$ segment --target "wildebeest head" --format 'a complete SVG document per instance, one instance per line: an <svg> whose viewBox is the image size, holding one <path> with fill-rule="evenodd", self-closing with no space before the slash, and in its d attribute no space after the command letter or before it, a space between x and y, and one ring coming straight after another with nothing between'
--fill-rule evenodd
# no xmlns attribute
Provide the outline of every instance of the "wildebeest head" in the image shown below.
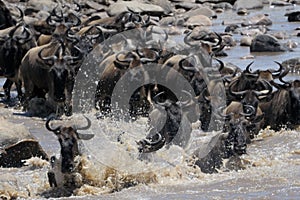
<svg viewBox="0 0 300 200"><path fill-rule="evenodd" d="M61 167L61 172L64 173L69 173L73 171L75 166L75 162L74 161L75 157L81 154L79 150L78 142L80 139L83 140L88 140L90 139L95 135L91 134L82 134L76 131L81 130L87 130L91 125L91 121L86 117L85 117L88 123L86 126L78 127L79 126L64 127L66 126L51 127L50 122L53 118L49 118L46 122L46 128L57 136L61 147L61 160L62 158Z"/></svg>
<svg viewBox="0 0 300 200"><path fill-rule="evenodd" d="M262 70L258 69L254 71L252 71L250 67L254 63L252 62L250 63L242 73L240 78L239 85L241 86L237 87L241 90L250 89L254 89L261 90L265 88L266 86L265 82L261 81L264 80L270 83L276 87L279 85L280 87L279 83L274 82L275 79L279 79L279 81L285 85L287 84L283 79L283 77L287 75L289 71L288 67L283 67L283 65L275 60L275 63L279 65L279 69L272 69Z"/></svg>
<svg viewBox="0 0 300 200"><path fill-rule="evenodd" d="M214 32L212 32L202 29L195 28L193 31L189 31L184 38L184 41L187 45L192 46L198 46L204 49L211 55L216 53L220 51L224 48L224 45L222 45L222 38L218 33Z"/></svg>
<svg viewBox="0 0 300 200"><path fill-rule="evenodd" d="M82 53L81 53L77 56L66 55L67 52L63 43L61 43L61 46L57 49L55 53L51 55L43 55L43 50L44 52L45 48L40 51L39 51L38 55L39 57L45 64L44 68L48 70L51 78L49 92L52 94L50 94L54 101L59 102L63 102L66 100L66 88L68 84L72 84L74 80L75 76L75 72L77 65L78 61L80 61L82 57ZM80 53L81 49L77 48Z"/></svg>
<svg viewBox="0 0 300 200"><path fill-rule="evenodd" d="M189 141L174 141L173 139L179 134L183 134L183 137L177 137L184 140L189 140L189 134L191 133L185 132L180 133L180 129L183 128L182 126L190 125L192 120L195 118L190 112L192 112L192 108L195 103L192 98L192 95L187 91L182 91L190 98L185 101L179 101L175 102L171 100L164 96L164 92L161 92L154 96L153 99L155 103L155 109L149 114L150 118L150 123L155 126L150 130L150 133L145 137L147 138L137 142L139 151L145 153L156 151L163 147L166 144L172 143L177 144L188 142ZM185 122L187 124L181 124Z"/></svg>
<svg viewBox="0 0 300 200"><path fill-rule="evenodd" d="M248 113L251 111L247 110L247 109L249 105L254 107L255 109L254 116L256 113L256 112L260 99L261 98L266 97L272 93L272 87L268 81L262 80L261 82L266 86L265 90L258 91L256 90L249 89L241 91L234 91L231 87L235 84L231 84L229 87L229 94L234 97L242 103L243 107L243 111L244 113Z"/></svg>
<svg viewBox="0 0 300 200"><path fill-rule="evenodd" d="M146 16L148 17L145 19L139 14L135 13L131 11L127 11L120 13L115 19L115 25L117 30L122 31L134 28L137 28L148 25L150 21L150 16Z"/></svg>

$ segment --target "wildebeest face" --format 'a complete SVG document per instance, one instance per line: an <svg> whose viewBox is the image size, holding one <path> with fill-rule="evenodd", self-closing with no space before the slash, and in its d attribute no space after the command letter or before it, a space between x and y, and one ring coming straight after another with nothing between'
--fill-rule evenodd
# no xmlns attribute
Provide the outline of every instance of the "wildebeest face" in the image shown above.
<svg viewBox="0 0 300 200"><path fill-rule="evenodd" d="M67 173L72 172L75 166L74 160L75 156L79 154L78 145L78 139L75 130L71 127L63 127L60 132L61 133L57 134L61 148L61 154L62 158L61 169L62 173Z"/></svg>
<svg viewBox="0 0 300 200"><path fill-rule="evenodd" d="M228 139L233 146L233 152L239 155L245 154L246 153L247 141L246 134L247 130L246 129L246 125L244 121L238 120L236 121L232 121L230 124L230 130Z"/></svg>
<svg viewBox="0 0 300 200"><path fill-rule="evenodd" d="M50 125L50 121L54 118L49 118L46 123L46 128L57 136L61 147L61 172L64 173L69 173L73 171L76 166L74 160L76 156L81 155L79 151L78 142L79 139L83 140L87 140L91 139L95 135L91 134L83 134L76 131L79 130L87 130L91 125L91 121L86 117L85 117L88 123L86 126L82 126L62 127L64 126L53 127Z"/></svg>
<svg viewBox="0 0 300 200"><path fill-rule="evenodd" d="M50 72L52 76L53 84L53 97L55 101L60 102L64 102L66 98L65 93L65 88L67 79L69 74L68 70L67 70L63 67L57 66L59 67L55 67L51 68Z"/></svg>
<svg viewBox="0 0 300 200"><path fill-rule="evenodd" d="M241 102L243 106L243 112L247 114L250 114L251 113L255 115L255 113L256 113L259 101L256 95L252 90L248 90L245 94L244 98L241 101ZM255 109L256 110L252 110L250 109L249 111L249 106L253 106L251 107Z"/></svg>

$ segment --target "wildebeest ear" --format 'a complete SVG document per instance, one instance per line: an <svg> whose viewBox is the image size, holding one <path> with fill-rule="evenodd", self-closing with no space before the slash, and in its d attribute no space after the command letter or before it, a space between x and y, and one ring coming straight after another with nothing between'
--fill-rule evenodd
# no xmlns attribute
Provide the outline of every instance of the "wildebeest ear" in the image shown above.
<svg viewBox="0 0 300 200"><path fill-rule="evenodd" d="M82 134L77 132L77 136L79 139L86 140L92 139L94 136L94 134Z"/></svg>

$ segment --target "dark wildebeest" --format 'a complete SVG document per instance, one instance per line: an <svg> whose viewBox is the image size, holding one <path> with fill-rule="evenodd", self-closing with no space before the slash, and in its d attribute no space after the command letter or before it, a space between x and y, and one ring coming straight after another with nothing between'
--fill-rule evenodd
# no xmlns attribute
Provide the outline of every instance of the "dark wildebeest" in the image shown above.
<svg viewBox="0 0 300 200"><path fill-rule="evenodd" d="M243 105L241 102L233 101L225 108L224 113L226 119L226 123L223 130L225 131L225 132L229 130L234 123L235 125L237 121L242 121L243 125L245 129L244 133L246 138L246 143L250 143L254 136L258 134L264 124L264 114L260 108L261 107L254 108L254 106L250 105Z"/></svg>
<svg viewBox="0 0 300 200"><path fill-rule="evenodd" d="M233 90L239 92L237 91L251 90L249 89L256 90L264 90L269 87L267 83L269 83L275 87L279 84L273 80L278 79L283 83L285 84L285 82L281 79L288 74L288 68L284 68L280 63L276 62L275 63L279 65L279 69L275 70L274 69L260 70L259 69L252 72L251 67L253 63L252 61L246 68L246 69L242 71L240 75L232 79L231 83L230 84Z"/></svg>
<svg viewBox="0 0 300 200"><path fill-rule="evenodd" d="M223 163L223 159L225 159L239 156L246 153L246 149L247 147L245 134L246 128L242 119L237 119L231 122L230 128L227 133L219 133L211 138L211 139L208 143L204 144L196 150L193 154L195 160L195 164L200 168L202 172L207 173L214 173L218 172L217 170L221 167Z"/></svg>
<svg viewBox="0 0 300 200"><path fill-rule="evenodd" d="M202 172L207 173L213 173L218 172L218 170L223 164L223 159L239 158L239 156L245 154L246 152L248 140L252 137L250 136L252 129L255 129L258 125L259 129L264 116L263 114L257 114L252 120L247 118L254 114L250 113L244 113L242 104L238 102L232 102L221 114L220 110L223 108L218 108L216 115L221 118L223 118L227 122L224 127L223 132L221 132L212 137L208 143L205 143L194 152L193 156L195 160L195 165L199 166ZM249 107L254 113L254 107Z"/></svg>
<svg viewBox="0 0 300 200"><path fill-rule="evenodd" d="M295 80L287 84L277 87L277 91L273 92L271 96L268 100L262 101L259 105L265 114L265 127L270 125L273 130L279 130L286 126L289 128L294 128L300 124L300 80Z"/></svg>
<svg viewBox="0 0 300 200"><path fill-rule="evenodd" d="M28 27L22 19L17 25L1 30L0 31L0 67L3 72L3 74L7 79L3 86L6 98L9 100L10 98L10 91L14 82L17 88L18 96L19 100L21 100L22 96L21 84L18 77L19 73L18 73L22 58L27 52L31 48L36 46L36 42L35 40L33 31ZM20 9L21 15L21 19L24 15Z"/></svg>
<svg viewBox="0 0 300 200"><path fill-rule="evenodd" d="M53 118L49 118L46 122L46 128L57 136L61 147L60 154L60 158L58 159L54 156L51 157L51 169L48 174L49 183L51 187L58 187L62 186L72 190L77 187L81 186L82 182L80 175L77 170L78 163L76 163L75 158L82 155L81 148L80 150L79 140L88 140L93 138L94 134L82 134L77 131L80 130L87 130L91 125L91 121L86 117L85 117L88 123L87 125L82 127L76 126L64 127L66 126L51 127L50 123Z"/></svg>
<svg viewBox="0 0 300 200"><path fill-rule="evenodd" d="M0 1L0 29L3 29L14 26L16 23L16 21L12 18L10 10L6 7L5 3L1 0Z"/></svg>
<svg viewBox="0 0 300 200"><path fill-rule="evenodd" d="M146 138L137 142L139 151L142 153L148 153L156 151L160 149L165 145L175 144L185 148L189 142L190 136L192 129L190 124L198 119L198 106L196 101L188 91L182 91L187 95L189 99L185 102L179 101L175 102L169 99L164 100L164 102L158 102L158 97L165 92L158 93L153 99L157 103L156 108L150 114L150 122L153 126Z"/></svg>

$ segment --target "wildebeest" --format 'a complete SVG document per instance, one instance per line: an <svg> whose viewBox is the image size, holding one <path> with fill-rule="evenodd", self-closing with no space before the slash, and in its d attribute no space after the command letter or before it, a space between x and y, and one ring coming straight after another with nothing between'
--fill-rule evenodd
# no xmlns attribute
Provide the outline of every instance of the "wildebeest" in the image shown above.
<svg viewBox="0 0 300 200"><path fill-rule="evenodd" d="M260 102L259 106L260 106L262 110L265 114L265 127L268 126L275 130L279 130L284 127L293 128L300 124L300 80L293 80L289 84L277 87L277 91L273 92L270 98L264 101Z"/></svg>
<svg viewBox="0 0 300 200"><path fill-rule="evenodd" d="M225 108L224 112L226 124L225 125L223 131L228 131L228 129L232 129L236 126L242 126L243 128L243 132L246 138L246 143L250 143L254 136L258 134L264 124L264 114L260 108L261 107L254 108L254 106L250 105L243 105L241 102L233 101Z"/></svg>
<svg viewBox="0 0 300 200"><path fill-rule="evenodd" d="M44 98L46 93L48 93L48 100L53 103L53 107L60 110L57 114L61 115L63 112L67 115L72 115L72 92L74 84L77 66L82 57L82 53L77 56L72 56L64 44L58 40L54 40L54 41L46 45L30 49L24 57L20 69L20 75L23 81L25 90L25 100L24 104L25 110L29 100L36 96ZM79 48L77 52L81 52Z"/></svg>
<svg viewBox="0 0 300 200"><path fill-rule="evenodd" d="M141 83L146 76L143 72L142 67L144 62L156 60L156 58L140 58L138 54L134 51L122 51L118 53L109 56L100 63L100 68L101 74L99 74L99 81L97 87L95 98L95 106L105 113L105 112L110 111L111 106L111 98L115 87L117 83L126 72L128 72L128 82L125 84L129 84L135 81ZM143 98L147 98L145 92L139 91L144 94L140 94ZM127 86L123 85L125 91ZM142 90L144 88L139 88Z"/></svg>
<svg viewBox="0 0 300 200"><path fill-rule="evenodd" d="M229 89L228 88L229 93L235 100L240 101L243 106L243 110L246 114L247 112L247 107L245 106L253 106L254 108L255 109L253 114L255 115L257 112L258 106L260 101L264 98L268 98L268 97L272 92L273 91L272 87L268 81L263 80L255 83L261 83L267 87L263 90L259 91L260 90L249 89L241 91L234 91L231 87L235 84L230 84Z"/></svg>
<svg viewBox="0 0 300 200"><path fill-rule="evenodd" d="M184 101L173 101L169 99L165 99L160 103L158 99L164 92L159 93L153 98L156 103L156 107L150 114L150 122L152 127L149 133L146 138L137 142L139 151L142 153L148 153L159 150L165 145L175 144L185 148L189 142L190 136L192 129L190 124L194 122L198 119L197 112L198 108L196 100L192 98L192 95L186 91L182 91L188 96L188 100Z"/></svg>
<svg viewBox="0 0 300 200"><path fill-rule="evenodd" d="M205 68L206 73L208 76L212 76L212 78L208 78L206 82L207 86L206 84L198 97L198 98L200 109L200 116L201 126L202 130L206 131L210 130L219 130L221 129L223 125L223 121L218 119L215 114L215 109L216 109L225 105L226 103L226 94L224 85L223 80L219 73L212 75L215 73L213 68Z"/></svg>
<svg viewBox="0 0 300 200"><path fill-rule="evenodd" d="M72 190L77 187L81 186L82 182L80 175L75 167L77 167L75 159L78 156L83 155L80 149L79 140L89 140L95 136L92 134L82 134L77 131L80 130L87 130L91 125L91 121L86 117L85 117L88 123L86 126L73 126L67 127L63 126L53 127L49 124L53 118L49 118L46 122L45 126L46 126L47 130L53 132L57 137L61 148L60 153L60 157L59 159L54 156L51 157L51 168L48 174L49 183L51 187L60 187L62 186Z"/></svg>
<svg viewBox="0 0 300 200"><path fill-rule="evenodd" d="M241 119L237 119L237 120L233 122L229 129L227 133L221 132L218 133L209 140L209 142L203 144L191 155L194 157L195 163L201 170L202 172L207 173L214 173L218 172L223 163L223 159L230 158L234 156L239 156L246 153L247 144L246 143L246 138L244 133L245 131L245 127Z"/></svg>
<svg viewBox="0 0 300 200"><path fill-rule="evenodd" d="M130 11L125 11L115 16L111 17L92 20L86 22L86 25L95 25L103 27L109 29L114 29L118 31L116 32L121 32L127 30L135 28L143 27L144 26L148 26L150 22L150 16L146 16L146 19L145 17L140 15L141 14L134 13Z"/></svg>
<svg viewBox="0 0 300 200"><path fill-rule="evenodd" d="M0 67L3 72L3 74L7 79L3 86L6 98L10 100L10 91L14 82L16 84L19 100L21 100L22 96L21 84L18 77L18 73L20 64L23 57L27 52L31 48L36 46L36 43L33 32L25 22L21 19L16 25L2 30L0 30ZM23 19L23 14L20 9L21 16Z"/></svg>
<svg viewBox="0 0 300 200"><path fill-rule="evenodd" d="M0 3L0 29L3 29L14 26L16 24L16 20L15 20L12 18L10 10L6 7L5 3L1 0Z"/></svg>
<svg viewBox="0 0 300 200"><path fill-rule="evenodd" d="M217 53L221 51L224 47L223 45L222 47L222 38L218 33L205 30L198 27L192 30L194 31L190 31L185 35L184 40L185 44L186 44L192 47L201 48L205 49L208 53L212 55Z"/></svg>
<svg viewBox="0 0 300 200"><path fill-rule="evenodd" d="M269 83L275 87L279 84L274 80L277 79L284 84L283 77L287 75L288 71L288 69L284 67L278 62L274 62L279 65L279 69L275 70L274 69L260 70L260 69L253 71L251 69L252 62L247 66L245 70L242 71L240 75L231 80L231 86L234 91L242 91L251 89L254 90L263 90L269 87L266 83Z"/></svg>

